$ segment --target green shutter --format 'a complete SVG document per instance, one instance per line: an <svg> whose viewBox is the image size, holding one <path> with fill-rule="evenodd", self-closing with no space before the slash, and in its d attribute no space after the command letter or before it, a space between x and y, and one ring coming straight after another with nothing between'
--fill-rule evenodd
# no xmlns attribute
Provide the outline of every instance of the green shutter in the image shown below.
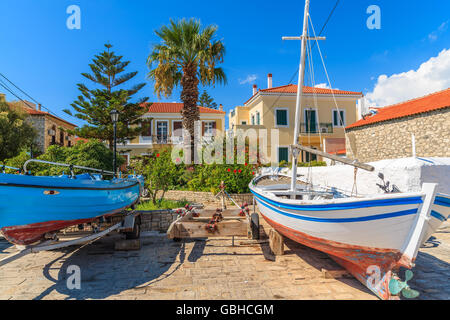
<svg viewBox="0 0 450 320"><path fill-rule="evenodd" d="M278 150L279 156L278 158L279 162L284 161L289 162L288 152L288 148L286 147L280 147Z"/></svg>
<svg viewBox="0 0 450 320"><path fill-rule="evenodd" d="M288 124L287 119L287 110L277 110L276 112L277 125L286 125Z"/></svg>

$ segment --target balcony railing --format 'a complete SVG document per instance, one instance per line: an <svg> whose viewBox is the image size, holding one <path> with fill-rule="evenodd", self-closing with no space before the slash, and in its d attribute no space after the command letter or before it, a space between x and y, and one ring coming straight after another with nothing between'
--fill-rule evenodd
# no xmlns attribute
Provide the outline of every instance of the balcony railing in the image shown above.
<svg viewBox="0 0 450 320"><path fill-rule="evenodd" d="M300 132L303 133L308 133L317 134L321 133L324 134L328 134L333 133L333 127L332 123L318 123L314 124L308 123L301 123Z"/></svg>
<svg viewBox="0 0 450 320"><path fill-rule="evenodd" d="M162 144L160 145L169 144L179 144L183 143L183 137L181 136L163 136L154 135L150 136L143 136L140 138L141 144ZM206 134L202 137L203 141L208 142L212 141L213 137L214 136Z"/></svg>

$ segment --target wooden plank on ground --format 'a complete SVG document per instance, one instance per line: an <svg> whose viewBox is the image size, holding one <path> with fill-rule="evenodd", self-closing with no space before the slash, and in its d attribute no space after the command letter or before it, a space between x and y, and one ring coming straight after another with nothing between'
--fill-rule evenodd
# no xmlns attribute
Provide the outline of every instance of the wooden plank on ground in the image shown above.
<svg viewBox="0 0 450 320"><path fill-rule="evenodd" d="M322 268L322 277L326 279L330 279L349 278L353 276L345 269L339 270L327 270Z"/></svg>
<svg viewBox="0 0 450 320"><path fill-rule="evenodd" d="M131 240L120 240L115 242L115 250L120 251L138 250L141 248L141 244L140 239L133 239Z"/></svg>
<svg viewBox="0 0 450 320"><path fill-rule="evenodd" d="M217 229L213 232L209 232L205 227L206 223L186 221L180 222L174 225L172 230L173 238L194 238L213 237L236 236L247 236L247 223L243 221L239 220L225 220L217 223Z"/></svg>

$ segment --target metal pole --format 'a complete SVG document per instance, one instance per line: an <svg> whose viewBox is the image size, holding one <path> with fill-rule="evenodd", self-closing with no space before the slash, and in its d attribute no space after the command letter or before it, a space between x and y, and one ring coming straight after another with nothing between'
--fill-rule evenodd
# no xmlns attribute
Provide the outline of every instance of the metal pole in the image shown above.
<svg viewBox="0 0 450 320"><path fill-rule="evenodd" d="M116 120L113 125L114 129L113 138L114 142L113 143L113 169L114 175L115 177L117 173L116 150L116 135L117 127Z"/></svg>
<svg viewBox="0 0 450 320"><path fill-rule="evenodd" d="M303 87L305 70L306 46L307 37L308 29L308 22L309 8L310 0L306 0L305 5L303 27L303 31L301 43L301 56L299 69L298 86L296 102L295 126L294 133L294 140L293 145L297 145L300 131L300 122L299 124L301 109L301 102ZM293 197L295 198L296 185L297 175L297 171L298 151L292 150L293 155L292 168L291 189Z"/></svg>

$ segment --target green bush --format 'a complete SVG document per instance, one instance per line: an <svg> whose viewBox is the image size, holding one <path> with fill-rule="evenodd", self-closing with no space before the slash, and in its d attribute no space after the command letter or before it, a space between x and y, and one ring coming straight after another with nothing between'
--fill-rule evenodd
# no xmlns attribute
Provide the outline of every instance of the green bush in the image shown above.
<svg viewBox="0 0 450 320"><path fill-rule="evenodd" d="M189 202L185 200L175 201L171 200L161 199L161 200L156 202L156 204L152 201L148 201L142 202L136 206L136 210L149 210L168 209L172 209L181 208L188 204Z"/></svg>
<svg viewBox="0 0 450 320"><path fill-rule="evenodd" d="M45 153L36 158L36 159L54 162L70 164L112 171L113 156L113 152L105 146L105 144L97 140L89 140L86 142L78 142L74 147L64 147L57 145L53 145L48 148ZM69 174L69 168L45 164L31 163L27 168L34 175L40 176L53 175L59 175L63 173ZM26 151L22 151L19 155L6 161L6 165L19 168L22 168L23 165L30 157ZM117 159L118 167L125 162L124 158L118 155ZM76 173L84 172L84 170L76 169L73 171Z"/></svg>

